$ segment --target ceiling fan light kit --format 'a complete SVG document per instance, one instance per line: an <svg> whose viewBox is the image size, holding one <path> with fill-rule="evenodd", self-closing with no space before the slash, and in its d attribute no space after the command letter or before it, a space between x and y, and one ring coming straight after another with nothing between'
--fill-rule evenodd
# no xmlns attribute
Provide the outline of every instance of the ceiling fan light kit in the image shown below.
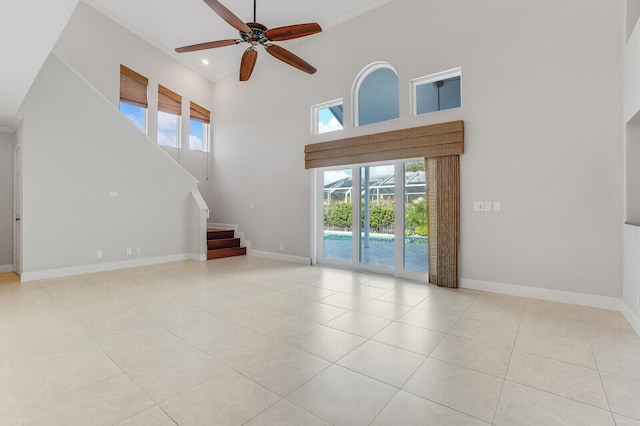
<svg viewBox="0 0 640 426"><path fill-rule="evenodd" d="M265 26L256 22L242 22L237 16L216 0L203 0L206 4L224 20L240 32L240 38L201 43L177 48L175 50L179 53L184 53L245 43L251 44L245 51L242 57L239 74L240 82L249 80L257 60L257 53L256 46L262 45L270 55L308 74L314 74L317 70L311 65L291 52L273 43L275 41L283 41L312 35L323 31L318 23L309 23L293 25L269 29ZM254 21L256 21L256 0L254 0Z"/></svg>

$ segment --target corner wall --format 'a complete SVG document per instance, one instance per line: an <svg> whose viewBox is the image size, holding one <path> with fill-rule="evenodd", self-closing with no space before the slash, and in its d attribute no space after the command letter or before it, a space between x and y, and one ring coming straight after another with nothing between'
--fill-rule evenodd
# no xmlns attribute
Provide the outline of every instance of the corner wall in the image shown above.
<svg viewBox="0 0 640 426"><path fill-rule="evenodd" d="M13 234L14 230L13 203L13 168L14 146L14 134L0 131L0 235L0 273L13 271Z"/></svg>
<svg viewBox="0 0 640 426"><path fill-rule="evenodd" d="M360 17L286 47L319 69L313 77L300 72L261 52L250 82L239 83L235 75L214 84L214 195L225 202L210 207L217 222L238 223L256 250L310 257L310 173L304 170L304 144L457 120L465 121L465 153L461 157L461 278L617 298L622 296L622 146L622 83L623 1L500 1L435 0L427 2L395 0ZM386 61L397 69L400 82L400 119L352 129L351 94L353 80L362 68L375 61ZM410 115L409 80L458 66L462 67L462 108L417 116ZM314 137L310 133L310 106L343 97L346 130ZM473 212L473 201L502 201L502 213Z"/></svg>
<svg viewBox="0 0 640 426"><path fill-rule="evenodd" d="M19 112L22 117L23 171L22 249L23 279L27 280L42 277L135 265L147 262L175 260L189 257L189 212L190 190L197 188L197 181L179 165L147 138L99 93L56 56L52 54L45 63L24 101ZM132 255L126 255L126 248L133 248ZM102 259L97 258L97 251L102 251Z"/></svg>

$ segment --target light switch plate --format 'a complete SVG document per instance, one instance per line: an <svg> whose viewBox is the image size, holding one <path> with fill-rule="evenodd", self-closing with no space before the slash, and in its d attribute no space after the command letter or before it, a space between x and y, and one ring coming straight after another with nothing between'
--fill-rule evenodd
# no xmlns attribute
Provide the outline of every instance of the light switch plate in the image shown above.
<svg viewBox="0 0 640 426"><path fill-rule="evenodd" d="M473 203L473 210L477 212L485 211L484 210L484 202L480 202L478 201Z"/></svg>
<svg viewBox="0 0 640 426"><path fill-rule="evenodd" d="M485 201L484 204L484 211L487 212L491 212L492 210L492 203L489 201Z"/></svg>
<svg viewBox="0 0 640 426"><path fill-rule="evenodd" d="M499 201L494 201L493 204L493 211L496 212L501 212L501 202Z"/></svg>

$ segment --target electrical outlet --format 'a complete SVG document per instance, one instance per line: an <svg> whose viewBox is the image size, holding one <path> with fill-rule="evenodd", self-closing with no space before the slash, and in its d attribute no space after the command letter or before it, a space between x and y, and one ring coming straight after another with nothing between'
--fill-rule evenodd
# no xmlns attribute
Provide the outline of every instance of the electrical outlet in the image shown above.
<svg viewBox="0 0 640 426"><path fill-rule="evenodd" d="M499 201L494 201L493 204L493 211L496 212L501 212L501 202Z"/></svg>
<svg viewBox="0 0 640 426"><path fill-rule="evenodd" d="M282 243L280 243L279 248L281 252L284 248L284 244Z"/></svg>
<svg viewBox="0 0 640 426"><path fill-rule="evenodd" d="M132 248L127 248L126 251L126 255L128 256L132 255Z"/></svg>
<svg viewBox="0 0 640 426"><path fill-rule="evenodd" d="M100 250L98 250L96 255L97 257L97 259L102 259L103 257L103 252Z"/></svg>
<svg viewBox="0 0 640 426"><path fill-rule="evenodd" d="M487 212L491 212L492 210L492 205L491 201L485 201L484 204L484 211Z"/></svg>

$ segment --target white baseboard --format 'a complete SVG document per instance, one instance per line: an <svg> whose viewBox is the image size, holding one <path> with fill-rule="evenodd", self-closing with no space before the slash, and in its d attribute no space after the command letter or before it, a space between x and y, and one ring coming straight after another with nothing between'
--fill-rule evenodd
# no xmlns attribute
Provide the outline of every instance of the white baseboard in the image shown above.
<svg viewBox="0 0 640 426"><path fill-rule="evenodd" d="M247 255L282 261L307 265L311 265L311 258L289 255L276 253L249 249L247 249Z"/></svg>
<svg viewBox="0 0 640 426"><path fill-rule="evenodd" d="M640 337L640 319L630 307L623 301L621 301L620 306L620 310L625 318Z"/></svg>
<svg viewBox="0 0 640 426"><path fill-rule="evenodd" d="M202 254L192 253L188 255L189 257L189 259L196 261L205 261L207 260L207 256L206 254Z"/></svg>
<svg viewBox="0 0 640 426"><path fill-rule="evenodd" d="M3 273L14 272L14 265L12 264L8 264L10 265L0 265L0 273Z"/></svg>
<svg viewBox="0 0 640 426"><path fill-rule="evenodd" d="M192 259L193 254L180 254L174 255L156 257L114 262L78 266L63 268L30 272L23 272L21 276L21 281L23 282L53 278L76 275L87 273L101 272L113 270L152 265Z"/></svg>
<svg viewBox="0 0 640 426"><path fill-rule="evenodd" d="M613 297L601 296L580 293L526 286L464 278L460 278L458 287L504 294L559 302L599 308L621 311L621 299Z"/></svg>

